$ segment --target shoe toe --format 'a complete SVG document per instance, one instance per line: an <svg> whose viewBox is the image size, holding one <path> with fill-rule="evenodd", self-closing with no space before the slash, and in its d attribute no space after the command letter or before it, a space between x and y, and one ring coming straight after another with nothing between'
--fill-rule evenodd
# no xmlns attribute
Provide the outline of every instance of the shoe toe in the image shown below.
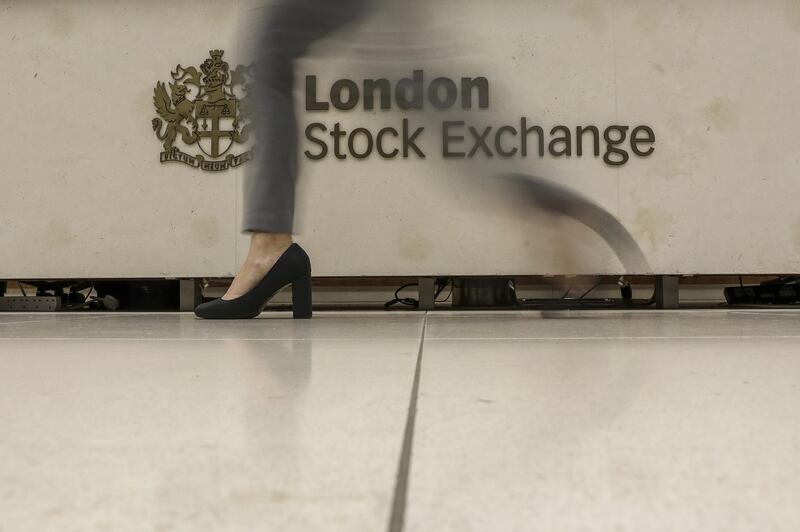
<svg viewBox="0 0 800 532"><path fill-rule="evenodd" d="M195 310L195 315L200 318L205 319L213 319L217 316L215 310L218 306L217 300L205 303L198 306Z"/></svg>

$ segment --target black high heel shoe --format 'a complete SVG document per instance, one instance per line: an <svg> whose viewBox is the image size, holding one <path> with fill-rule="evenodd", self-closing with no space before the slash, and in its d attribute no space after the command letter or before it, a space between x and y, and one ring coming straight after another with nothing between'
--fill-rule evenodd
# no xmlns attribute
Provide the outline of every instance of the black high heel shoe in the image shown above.
<svg viewBox="0 0 800 532"><path fill-rule="evenodd" d="M201 305L194 311L198 317L206 319L251 319L258 316L268 302L278 291L291 284L292 288L292 303L294 319L312 319L311 265L309 257L299 245L293 244L278 260L271 270L267 274L250 292L234 300L228 300L218 299Z"/></svg>

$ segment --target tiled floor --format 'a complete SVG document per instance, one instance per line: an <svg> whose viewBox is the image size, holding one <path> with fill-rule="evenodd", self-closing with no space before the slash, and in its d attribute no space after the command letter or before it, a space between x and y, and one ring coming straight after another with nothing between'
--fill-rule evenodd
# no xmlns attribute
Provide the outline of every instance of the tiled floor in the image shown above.
<svg viewBox="0 0 800 532"><path fill-rule="evenodd" d="M0 532L55 531L491 531L800 531L800 311L602 312L537 313L324 313L308 323L269 313L251 322L205 322L180 314L0 315Z"/></svg>

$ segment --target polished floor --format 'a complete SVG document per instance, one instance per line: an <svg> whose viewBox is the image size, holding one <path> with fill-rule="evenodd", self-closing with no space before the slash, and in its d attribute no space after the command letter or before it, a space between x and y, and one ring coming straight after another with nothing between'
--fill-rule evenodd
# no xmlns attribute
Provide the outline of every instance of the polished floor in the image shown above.
<svg viewBox="0 0 800 532"><path fill-rule="evenodd" d="M0 532L148 531L347 531L431 532L560 531L787 531L800 528L800 311L672 311L668 312L324 313L305 323L271 313L249 322L202 322L187 314L0 314Z"/></svg>

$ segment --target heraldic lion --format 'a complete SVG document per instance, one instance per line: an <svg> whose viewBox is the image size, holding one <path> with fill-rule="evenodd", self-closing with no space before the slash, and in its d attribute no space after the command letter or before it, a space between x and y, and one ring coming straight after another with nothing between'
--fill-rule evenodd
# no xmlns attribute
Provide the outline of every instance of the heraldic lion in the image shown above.
<svg viewBox="0 0 800 532"><path fill-rule="evenodd" d="M197 142L197 122L194 116L195 103L187 98L188 88L182 84L170 84L170 95L167 94L166 87L163 82L158 82L154 92L154 103L158 113L167 124L162 134L161 130L163 123L158 117L153 120L153 128L160 140L164 141L163 147L165 151L170 151L179 133L184 143L190 145ZM192 126L192 131L182 124L187 120Z"/></svg>

